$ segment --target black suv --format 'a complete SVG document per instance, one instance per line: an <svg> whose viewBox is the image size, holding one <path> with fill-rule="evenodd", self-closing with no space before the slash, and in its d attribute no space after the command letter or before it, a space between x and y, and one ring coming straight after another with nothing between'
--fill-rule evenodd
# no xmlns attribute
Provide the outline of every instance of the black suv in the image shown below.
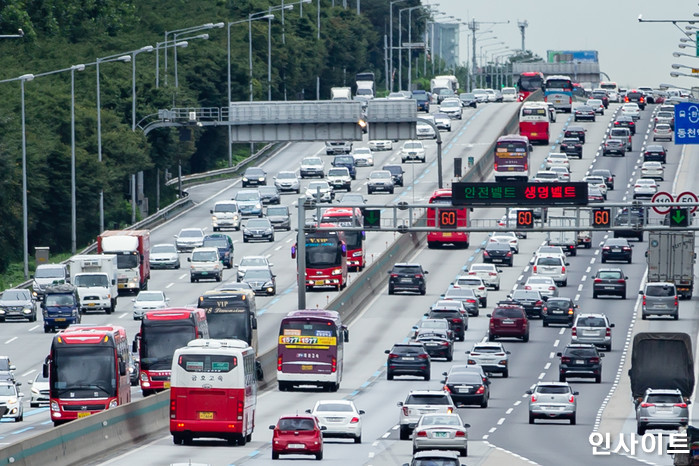
<svg viewBox="0 0 699 466"><path fill-rule="evenodd" d="M392 381L395 375L408 375L421 376L426 380L430 380L431 364L430 356L425 349L422 343L403 343L399 344L395 344L391 350L386 350L385 353L388 354L387 363L387 379Z"/></svg>
<svg viewBox="0 0 699 466"><path fill-rule="evenodd" d="M390 172L392 176L393 180L395 186L399 186L404 187L404 172L401 165L386 165L381 168Z"/></svg>
<svg viewBox="0 0 699 466"><path fill-rule="evenodd" d="M581 126L568 126L564 132L564 138L577 138L583 145L586 140L586 129Z"/></svg>
<svg viewBox="0 0 699 466"><path fill-rule="evenodd" d="M624 116L619 116L614 122L614 128L628 128L633 136L636 134L636 124L632 117Z"/></svg>
<svg viewBox="0 0 699 466"><path fill-rule="evenodd" d="M623 270L619 268L600 268L592 278L593 280L593 299L597 299L601 295L617 295L626 300L626 290L628 277L624 274Z"/></svg>
<svg viewBox="0 0 699 466"><path fill-rule="evenodd" d="M602 369L601 358L604 357L604 353L599 353L596 347L591 344L569 344L562 352L558 352L557 356L561 358L559 365L559 382L566 382L568 377L583 378L594 378L596 383L601 383L601 377Z"/></svg>
<svg viewBox="0 0 699 466"><path fill-rule="evenodd" d="M424 314L429 319L443 319L447 320L456 340L463 341L465 340L465 333L467 326L459 310L453 309L448 309L432 308L429 313Z"/></svg>
<svg viewBox="0 0 699 466"><path fill-rule="evenodd" d="M218 249L219 257L223 264L225 266L229 269L233 267L234 257L234 248L232 240L228 235L218 233L216 234L211 234L204 237L203 242L203 247L214 247Z"/></svg>
<svg viewBox="0 0 699 466"><path fill-rule="evenodd" d="M509 244L498 242L489 242L483 252L483 263L501 263L506 264L511 267L513 266L513 255Z"/></svg>
<svg viewBox="0 0 699 466"><path fill-rule="evenodd" d="M390 295L397 291L409 291L418 292L422 295L426 295L426 281L425 276L429 272L424 270L420 264L404 263L396 263L389 272L388 293Z"/></svg>
<svg viewBox="0 0 699 466"><path fill-rule="evenodd" d="M624 99L626 103L635 103L639 106L640 110L644 110L646 106L646 101L644 92L638 90L632 89L628 90Z"/></svg>
<svg viewBox="0 0 699 466"><path fill-rule="evenodd" d="M581 160L583 156L583 148L582 143L576 136L575 138L571 137L572 138L564 138L561 143L560 148L561 151L569 156L576 156Z"/></svg>
<svg viewBox="0 0 699 466"><path fill-rule="evenodd" d="M521 305L524 309L528 317L541 317L544 303L548 298L542 295L540 291L518 289L513 291L508 297L510 301Z"/></svg>
<svg viewBox="0 0 699 466"><path fill-rule="evenodd" d="M643 161L659 161L666 164L667 158L667 153L665 149L662 145L648 145L643 153Z"/></svg>
<svg viewBox="0 0 699 466"><path fill-rule="evenodd" d="M648 211L643 207L631 207L629 211L629 207L624 207L616 216L614 220L613 225L617 227L626 227L626 229L614 231L614 238L622 237L623 238L635 237L639 242L643 242L643 231L638 229L648 223Z"/></svg>
<svg viewBox="0 0 699 466"><path fill-rule="evenodd" d="M551 323L560 323L565 324L569 327L572 327L576 316L576 310L579 306L573 302L571 298L563 297L552 297L547 300L543 306L542 311L542 323L545 328Z"/></svg>
<svg viewBox="0 0 699 466"><path fill-rule="evenodd" d="M610 260L615 261L624 261L630 264L632 261L632 247L625 238L609 238L602 244L601 262L605 263Z"/></svg>
<svg viewBox="0 0 699 466"><path fill-rule="evenodd" d="M591 94L590 98L595 99L601 99L605 109L607 109L609 105L609 96L606 90L594 90Z"/></svg>

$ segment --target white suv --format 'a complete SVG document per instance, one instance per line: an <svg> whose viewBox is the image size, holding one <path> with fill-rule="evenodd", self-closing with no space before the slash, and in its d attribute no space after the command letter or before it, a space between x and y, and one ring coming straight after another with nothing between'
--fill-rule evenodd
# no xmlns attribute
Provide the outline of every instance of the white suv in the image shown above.
<svg viewBox="0 0 699 466"><path fill-rule="evenodd" d="M214 279L218 282L222 281L223 266L220 260L218 249L214 247L201 247L194 249L191 256L187 261L191 263L190 270L190 282L197 282L201 279Z"/></svg>
<svg viewBox="0 0 699 466"><path fill-rule="evenodd" d="M456 411L456 407L449 393L445 391L425 390L411 390L404 401L396 404L401 408L399 414L400 436L400 440L408 440L420 417L424 414L449 414Z"/></svg>
<svg viewBox="0 0 699 466"><path fill-rule="evenodd" d="M532 274L537 275L550 277L555 281L558 286L567 286L567 267L569 263L564 261L560 256L547 256L540 256L536 257L534 264L532 268Z"/></svg>
<svg viewBox="0 0 699 466"><path fill-rule="evenodd" d="M456 288L465 288L472 289L479 300L480 306L484 308L487 306L487 299L488 293L487 286L481 278L473 275L460 275L451 285Z"/></svg>

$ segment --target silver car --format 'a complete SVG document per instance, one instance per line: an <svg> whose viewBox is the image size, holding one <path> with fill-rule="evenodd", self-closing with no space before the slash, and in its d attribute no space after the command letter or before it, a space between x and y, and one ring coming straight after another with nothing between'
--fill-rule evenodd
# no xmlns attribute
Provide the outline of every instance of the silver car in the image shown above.
<svg viewBox="0 0 699 466"><path fill-rule="evenodd" d="M201 228L187 228L180 230L179 234L174 236L176 240L175 244L178 251L191 251L198 247L202 247L205 234Z"/></svg>
<svg viewBox="0 0 699 466"><path fill-rule="evenodd" d="M509 375L509 358L510 352L505 350L502 344L497 342L481 342L475 344L471 350L466 352L468 357L467 361L469 365L480 365L486 373L500 373L506 379Z"/></svg>
<svg viewBox="0 0 699 466"><path fill-rule="evenodd" d="M543 296L554 297L558 296L558 288L553 278L546 276L532 275L526 280L524 287L525 290L539 291Z"/></svg>
<svg viewBox="0 0 699 466"><path fill-rule="evenodd" d="M567 267L569 263L565 261L559 256L543 256L543 255L536 258L532 268L533 274L538 277L551 277L558 286L567 286Z"/></svg>
<svg viewBox="0 0 699 466"><path fill-rule="evenodd" d="M275 187L281 192L288 191L292 191L298 194L300 193L300 181L295 171L280 171L273 179Z"/></svg>
<svg viewBox="0 0 699 466"><path fill-rule="evenodd" d="M671 390L665 389L661 390L648 388L642 402L636 407L637 434L641 436L644 435L647 429L676 429L682 426L687 426L689 417L688 406L681 393L678 389Z"/></svg>
<svg viewBox="0 0 699 466"><path fill-rule="evenodd" d="M482 279L486 286L493 287L496 291L500 289L500 274L503 271L492 264L480 263L476 263L471 265L468 270L468 274Z"/></svg>
<svg viewBox="0 0 699 466"><path fill-rule="evenodd" d="M237 270L237 281L241 281L240 280L248 269L253 268L270 268L274 265L269 262L265 256L254 256L244 256L239 264L236 264L235 266Z"/></svg>
<svg viewBox="0 0 699 466"><path fill-rule="evenodd" d="M144 290L139 292L138 296L132 299L133 305L133 320L142 320L144 312L151 310L162 309L167 308L169 300L162 291L148 291Z"/></svg>
<svg viewBox="0 0 699 466"><path fill-rule="evenodd" d="M534 424L536 419L569 419L571 426L576 424L577 395L580 394L571 388L567 382L539 382L533 390L526 390L529 396L529 424Z"/></svg>
<svg viewBox="0 0 699 466"><path fill-rule="evenodd" d="M177 247L173 244L158 244L151 247L149 258L150 266L152 269L159 268L169 268L180 269L180 260Z"/></svg>
<svg viewBox="0 0 699 466"><path fill-rule="evenodd" d="M7 418L14 419L15 422L19 422L23 421L23 402L24 394L18 390L21 383L17 382L17 383L4 382L0 384L0 406L6 406L6 411L2 418Z"/></svg>
<svg viewBox="0 0 699 466"><path fill-rule="evenodd" d="M413 436L413 454L423 450L458 450L461 456L467 456L468 446L468 434L466 429L470 427L470 424L464 424L460 416L454 412L450 414L426 414L421 417L415 428Z"/></svg>
<svg viewBox="0 0 699 466"><path fill-rule="evenodd" d="M610 351L612 347L612 328L616 325L611 323L605 314L599 313L582 313L577 316L575 321L571 330L571 343L578 344L576 343L592 344Z"/></svg>
<svg viewBox="0 0 699 466"><path fill-rule="evenodd" d="M465 288L473 290L474 293L478 299L481 307L485 308L487 305L487 299L488 293L487 286L483 279L474 275L461 275L450 285L456 288Z"/></svg>
<svg viewBox="0 0 699 466"><path fill-rule="evenodd" d="M679 298L674 284L669 282L652 282L646 284L644 289L638 292L642 297L642 319L646 320L649 315L671 315L676 321L679 317Z"/></svg>

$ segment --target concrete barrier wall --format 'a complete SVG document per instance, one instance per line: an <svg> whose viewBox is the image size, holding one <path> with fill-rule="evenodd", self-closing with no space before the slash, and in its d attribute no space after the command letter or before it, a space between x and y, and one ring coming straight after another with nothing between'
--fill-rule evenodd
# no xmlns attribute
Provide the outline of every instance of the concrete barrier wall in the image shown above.
<svg viewBox="0 0 699 466"><path fill-rule="evenodd" d="M0 465L11 465L30 466L83 464L86 459L104 455L110 450L130 445L156 432L169 427L169 390L147 398L84 418L61 426L44 433L0 449Z"/></svg>
<svg viewBox="0 0 699 466"><path fill-rule="evenodd" d="M87 459L99 457L112 448L122 448L161 431L169 428L169 390L153 396L61 426L50 431L0 449L0 466L10 464L22 466L56 464L67 465L84 463ZM343 291L326 307L340 313L344 321L349 321L378 293L386 291L388 276L387 272L395 262L404 261L424 245L427 235L423 233L404 233ZM464 177L463 181L483 181L492 167L494 146L494 141ZM264 380L260 384L260 389L276 387L276 348L257 356L264 371ZM501 134L518 133L518 112L508 120ZM416 221L425 224L424 216Z"/></svg>

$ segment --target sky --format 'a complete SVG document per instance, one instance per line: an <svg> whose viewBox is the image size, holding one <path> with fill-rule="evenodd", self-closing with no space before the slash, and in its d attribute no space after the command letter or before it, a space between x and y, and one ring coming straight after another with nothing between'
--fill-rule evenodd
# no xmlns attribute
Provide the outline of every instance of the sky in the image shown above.
<svg viewBox="0 0 699 466"><path fill-rule="evenodd" d="M680 87L699 86L698 78L686 77L671 78L672 64L680 64L699 68L699 58L694 58L695 48L679 49L680 38L687 37L672 23L638 23L639 13L646 20L656 19L691 20L695 12L699 12L699 4L695 1L679 0L589 0L584 2L552 0L421 0L424 5L436 5L437 10L467 22L473 19L480 23L480 31L493 31L483 37L495 35L498 40L483 41L483 45L504 42L505 46L492 46L490 50L498 50L507 46L513 49L521 49L521 35L516 23L526 20L525 48L545 59L547 50L598 50L600 69L621 87L658 86L661 82ZM462 26L460 33L460 63L467 60L468 27ZM672 57L675 51L693 56ZM675 71L692 74L690 69L683 68ZM484 24L488 22L503 22L509 20L509 24ZM683 31L689 23L679 23ZM699 16L695 25L699 28Z"/></svg>

